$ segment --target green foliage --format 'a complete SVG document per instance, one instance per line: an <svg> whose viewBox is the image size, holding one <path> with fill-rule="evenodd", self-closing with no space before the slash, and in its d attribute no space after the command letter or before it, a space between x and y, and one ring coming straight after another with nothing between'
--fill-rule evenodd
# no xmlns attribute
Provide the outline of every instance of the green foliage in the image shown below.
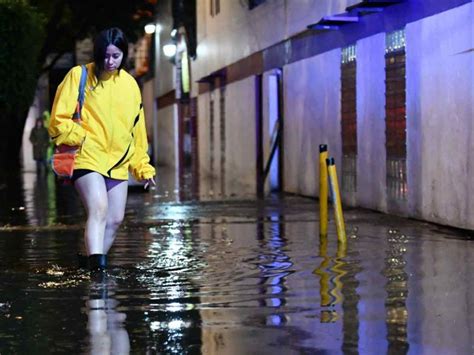
<svg viewBox="0 0 474 355"><path fill-rule="evenodd" d="M7 120L17 116L19 112L25 112L31 104L36 86L39 70L37 59L42 45L44 19L27 2L19 0L0 0L0 95L0 121Z"/></svg>
<svg viewBox="0 0 474 355"><path fill-rule="evenodd" d="M19 165L19 155L24 124L28 110L33 100L38 77L52 68L56 60L63 54L74 50L76 41L88 37L92 37L100 30L113 26L120 27L127 35L132 43L143 33L143 27L145 23L152 21L156 0L0 0L0 167Z"/></svg>

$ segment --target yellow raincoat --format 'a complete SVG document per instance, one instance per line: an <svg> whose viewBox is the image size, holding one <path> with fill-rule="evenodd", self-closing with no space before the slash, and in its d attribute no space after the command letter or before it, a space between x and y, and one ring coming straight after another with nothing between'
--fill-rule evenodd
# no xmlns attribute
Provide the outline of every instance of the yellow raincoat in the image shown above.
<svg viewBox="0 0 474 355"><path fill-rule="evenodd" d="M124 70L107 74L98 86L93 72L94 64L87 64L88 75L85 93L85 99L81 114L82 121L80 125L74 122L71 118L77 103L78 91L81 74L81 66L77 66L71 69L57 89L51 115L51 120L48 131L56 145L64 144L80 146L75 163L75 169L90 169L110 178L127 180L129 169L137 180L143 180L155 176L155 169L149 163L150 159L147 153L148 146L144 114L140 90L134 78Z"/></svg>

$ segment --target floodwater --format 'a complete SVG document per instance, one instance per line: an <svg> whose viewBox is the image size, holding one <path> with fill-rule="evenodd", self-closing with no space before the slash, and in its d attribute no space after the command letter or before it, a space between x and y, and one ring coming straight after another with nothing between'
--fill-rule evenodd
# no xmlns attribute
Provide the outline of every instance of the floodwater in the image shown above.
<svg viewBox="0 0 474 355"><path fill-rule="evenodd" d="M90 274L77 268L75 255L81 243L84 214L72 188L57 186L51 176L41 178L30 172L0 186L0 354L83 353L106 354L331 354L350 353L373 354L474 354L474 242L470 233L358 209L345 210L348 238L347 247L338 245L333 221L327 239L319 239L318 201L294 196L272 196L262 202L246 196L218 196L201 191L199 199L176 188L175 179L160 178L159 188L148 193L130 192L124 225L109 256L111 268L105 273Z"/></svg>

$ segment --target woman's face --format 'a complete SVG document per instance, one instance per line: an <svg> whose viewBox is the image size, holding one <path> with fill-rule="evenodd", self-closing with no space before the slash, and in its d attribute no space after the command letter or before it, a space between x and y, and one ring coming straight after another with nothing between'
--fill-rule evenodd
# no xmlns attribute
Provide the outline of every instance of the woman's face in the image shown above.
<svg viewBox="0 0 474 355"><path fill-rule="evenodd" d="M112 44L109 44L106 50L104 67L106 71L113 71L119 68L123 58L123 53L119 48Z"/></svg>

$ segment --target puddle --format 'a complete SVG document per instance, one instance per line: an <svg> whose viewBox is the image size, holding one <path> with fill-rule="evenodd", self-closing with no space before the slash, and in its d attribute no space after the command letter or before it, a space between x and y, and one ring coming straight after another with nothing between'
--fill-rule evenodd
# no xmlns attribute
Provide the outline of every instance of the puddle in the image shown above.
<svg viewBox="0 0 474 355"><path fill-rule="evenodd" d="M181 203L149 194L133 193L130 197L124 225L109 256L110 269L105 273L90 274L77 268L75 255L81 241L83 211L78 207L59 208L47 207L41 221L31 209L35 206L50 206L47 201L27 203L24 211L3 212L0 238L0 353L104 352L109 353L229 354L372 353L420 353L467 354L473 351L474 278L470 269L474 262L474 244L460 232L420 222L382 215L363 210L346 210L348 245L338 245L332 221L327 239L319 239L317 203L313 200L289 196L259 201L240 199L205 201L193 200Z"/></svg>

